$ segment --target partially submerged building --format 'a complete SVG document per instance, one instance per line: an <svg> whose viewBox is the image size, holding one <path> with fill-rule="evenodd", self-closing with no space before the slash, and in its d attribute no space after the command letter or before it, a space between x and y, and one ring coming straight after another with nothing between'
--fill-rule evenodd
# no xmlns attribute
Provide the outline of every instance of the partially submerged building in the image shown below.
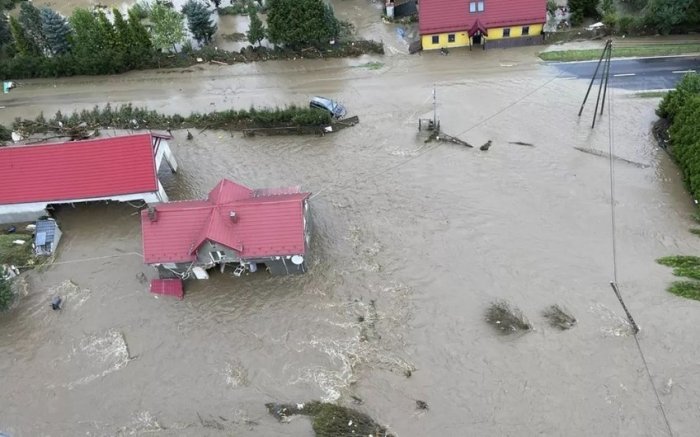
<svg viewBox="0 0 700 437"><path fill-rule="evenodd" d="M157 269L161 278L178 278L186 279L192 276L202 279L208 277L205 271L218 265L222 272L228 264L234 267L233 275L239 276L246 271L253 272L265 266L272 275L279 275L305 272L307 268L306 257L310 240L310 221L308 201L310 193L302 192L299 187L276 189L252 189L225 179L211 191L206 199L181 201L157 204L142 212L141 219L144 261Z"/></svg>
<svg viewBox="0 0 700 437"><path fill-rule="evenodd" d="M140 200L150 203L168 201L167 196L158 178L158 170L164 160L172 171L177 171L177 162L172 154L167 141L171 136L151 133L138 134L61 143L49 143L0 147L0 223L13 223L33 221L47 214L47 206L97 201L133 201Z"/></svg>
<svg viewBox="0 0 700 437"><path fill-rule="evenodd" d="M419 29L423 49L438 49L467 46L498 47L509 47L536 44L544 41L543 28L547 20L547 0L419 0Z"/></svg>

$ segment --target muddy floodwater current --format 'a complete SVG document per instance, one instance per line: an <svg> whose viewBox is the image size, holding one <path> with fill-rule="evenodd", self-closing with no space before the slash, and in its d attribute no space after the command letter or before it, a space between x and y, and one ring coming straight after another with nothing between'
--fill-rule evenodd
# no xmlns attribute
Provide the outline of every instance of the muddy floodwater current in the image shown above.
<svg viewBox="0 0 700 437"><path fill-rule="evenodd" d="M183 302L148 294L146 281L155 275L142 261L138 210L127 204L93 204L59 208L56 213L64 234L55 264L29 273L18 306L0 317L0 431L13 436L211 435L264 436L313 436L308 419L279 423L266 412L265 402L331 401L361 409L402 437L478 435L661 436L667 433L658 403L623 313L609 285L612 275L609 160L574 148L608 150L608 114L591 130L591 106L580 119L576 116L587 82L557 77L557 71L534 63L530 49L519 50L335 60L276 62L225 67L201 66L181 71L138 72L115 77L28 81L7 97L0 121L100 104L133 102L169 113L299 103L316 94L340 99L361 124L325 137L243 137L238 133L193 130L193 141L177 130L171 143L181 171L161 176L171 200L203 197L223 176L257 188L300 184L312 193L313 232L310 271L302 276L272 277L262 271L238 278L216 272L206 281L188 281ZM697 435L700 388L695 331L700 317L697 305L663 291L673 277L653 260L663 255L698 252L700 242L690 233L692 206L677 169L649 136L657 99L637 99L614 88L611 97L615 154L646 167L615 161L618 278L622 294L642 329L638 339L675 435ZM483 321L487 305L501 298L520 308L535 329L519 336L502 336ZM472 150L453 144L425 143L417 131L418 118L432 117L432 87L437 89L438 113L444 131L478 146ZM541 312L554 303L567 307L578 323L566 332L550 327ZM64 310L50 311L50 297L65 296ZM416 410L416 400L427 402L428 409ZM382 62L381 68L366 68L367 62ZM491 139L488 152L477 147Z"/></svg>

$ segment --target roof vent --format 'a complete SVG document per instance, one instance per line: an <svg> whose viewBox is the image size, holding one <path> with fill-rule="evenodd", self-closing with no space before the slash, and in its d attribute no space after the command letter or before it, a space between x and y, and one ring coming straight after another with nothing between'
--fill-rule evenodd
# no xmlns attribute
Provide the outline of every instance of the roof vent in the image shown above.
<svg viewBox="0 0 700 437"><path fill-rule="evenodd" d="M153 222L157 222L157 212L156 208L151 206L151 207L148 208L148 216L150 221Z"/></svg>
<svg viewBox="0 0 700 437"><path fill-rule="evenodd" d="M234 211L230 211L229 215L232 222L236 223L238 221L238 217L236 212Z"/></svg>

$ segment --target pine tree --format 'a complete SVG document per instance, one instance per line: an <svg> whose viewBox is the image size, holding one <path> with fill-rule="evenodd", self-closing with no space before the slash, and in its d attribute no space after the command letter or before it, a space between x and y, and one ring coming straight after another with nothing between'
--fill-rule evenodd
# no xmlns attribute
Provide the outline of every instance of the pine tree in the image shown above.
<svg viewBox="0 0 700 437"><path fill-rule="evenodd" d="M35 56L40 54L39 50L30 38L26 34L22 26L14 16L10 16L9 21L10 28L12 36L15 42L15 48L20 55L29 56Z"/></svg>
<svg viewBox="0 0 700 437"><path fill-rule="evenodd" d="M97 15L97 20L98 24L99 32L104 43L104 49L109 50L114 50L117 48L118 44L116 31L113 25L110 21L106 16L103 11L100 10Z"/></svg>
<svg viewBox="0 0 700 437"><path fill-rule="evenodd" d="M247 38L250 44L259 44L264 39L266 35L266 31L261 20L260 19L257 14L257 9L253 3L251 2L248 7L248 14L250 21L249 29L247 33Z"/></svg>
<svg viewBox="0 0 700 437"><path fill-rule="evenodd" d="M171 49L176 52L176 45L182 42L185 38L185 33L183 17L180 13L175 10L161 4L155 4L152 9L150 18L153 23L152 33L153 39L153 44L156 48L164 51Z"/></svg>
<svg viewBox="0 0 700 437"><path fill-rule="evenodd" d="M46 39L43 31L41 15L39 9L35 7L32 3L25 1L20 4L19 21L23 28L28 39L30 39L37 48L42 52L47 48Z"/></svg>
<svg viewBox="0 0 700 437"><path fill-rule="evenodd" d="M71 34L71 30L65 18L55 11L49 8L42 8L40 12L42 21L42 29L46 39L46 44L49 51L55 55L66 54L70 49L70 44L69 39Z"/></svg>
<svg viewBox="0 0 700 437"><path fill-rule="evenodd" d="M117 8L113 8L112 12L114 19L114 28L116 40L116 47L119 52L127 52L130 47L130 32L128 24L124 19L122 14Z"/></svg>
<svg viewBox="0 0 700 437"><path fill-rule="evenodd" d="M0 14L0 47L3 47L11 43L13 39L8 18L5 14Z"/></svg>
<svg viewBox="0 0 700 437"><path fill-rule="evenodd" d="M186 16L188 21L189 29L196 41L201 44L210 42L214 33L216 32L217 26L211 20L211 12L206 5L197 0L189 0L182 9L182 11Z"/></svg>
<svg viewBox="0 0 700 437"><path fill-rule="evenodd" d="M132 7L128 12L129 39L130 47L136 48L143 51L150 52L153 47L152 42L147 30L146 30L136 12Z"/></svg>

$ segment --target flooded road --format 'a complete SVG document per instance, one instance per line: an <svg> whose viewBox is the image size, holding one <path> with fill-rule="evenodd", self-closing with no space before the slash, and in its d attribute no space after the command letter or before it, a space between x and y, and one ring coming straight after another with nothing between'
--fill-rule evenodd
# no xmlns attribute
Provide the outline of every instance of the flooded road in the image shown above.
<svg viewBox="0 0 700 437"><path fill-rule="evenodd" d="M226 67L198 66L182 71L137 72L115 77L28 81L5 97L1 120L103 104L131 102L169 113L301 103L314 94L337 97L362 123L326 137L244 138L238 133L195 131L191 142L179 131L171 144L182 168L177 175L163 175L171 200L204 196L222 176L256 187L300 184L312 193L313 232L311 272L303 276L274 278L262 272L240 278L214 273L209 281L189 282L184 302L148 294L146 281L154 275L142 262L138 211L128 205L98 204L58 210L63 236L56 264L27 275L27 289L16 308L0 317L0 430L14 436L112 435L312 436L311 424L303 417L281 425L266 412L264 402L323 399L362 409L400 436L487 435L666 436L664 422L625 317L608 284L612 279L609 161L573 148L608 149L607 117L590 130L591 106L580 120L575 117L588 82L561 78L533 60L534 48L497 51L333 60L274 62ZM676 436L693 436L700 425L695 326L700 322L697 304L665 293L671 272L653 261L663 255L698 252L700 242L690 233L692 205L678 172L649 136L657 99L635 99L619 90L612 90L615 154L649 168L615 163L619 283L631 311L642 329L639 340ZM504 299L521 308L536 329L518 338L499 335L483 321L485 308L495 299ZM436 85L442 129L477 146L491 139L489 152L425 142L417 136L417 118L432 116L431 91ZM575 328L561 333L549 327L539 313L552 304L566 305L579 321ZM50 297L57 293L67 297L64 311L50 312ZM416 411L416 399L428 402L429 411ZM517 141L535 144L533 148L508 143ZM375 61L383 64L378 70L365 67ZM354 406L351 395L365 401Z"/></svg>

